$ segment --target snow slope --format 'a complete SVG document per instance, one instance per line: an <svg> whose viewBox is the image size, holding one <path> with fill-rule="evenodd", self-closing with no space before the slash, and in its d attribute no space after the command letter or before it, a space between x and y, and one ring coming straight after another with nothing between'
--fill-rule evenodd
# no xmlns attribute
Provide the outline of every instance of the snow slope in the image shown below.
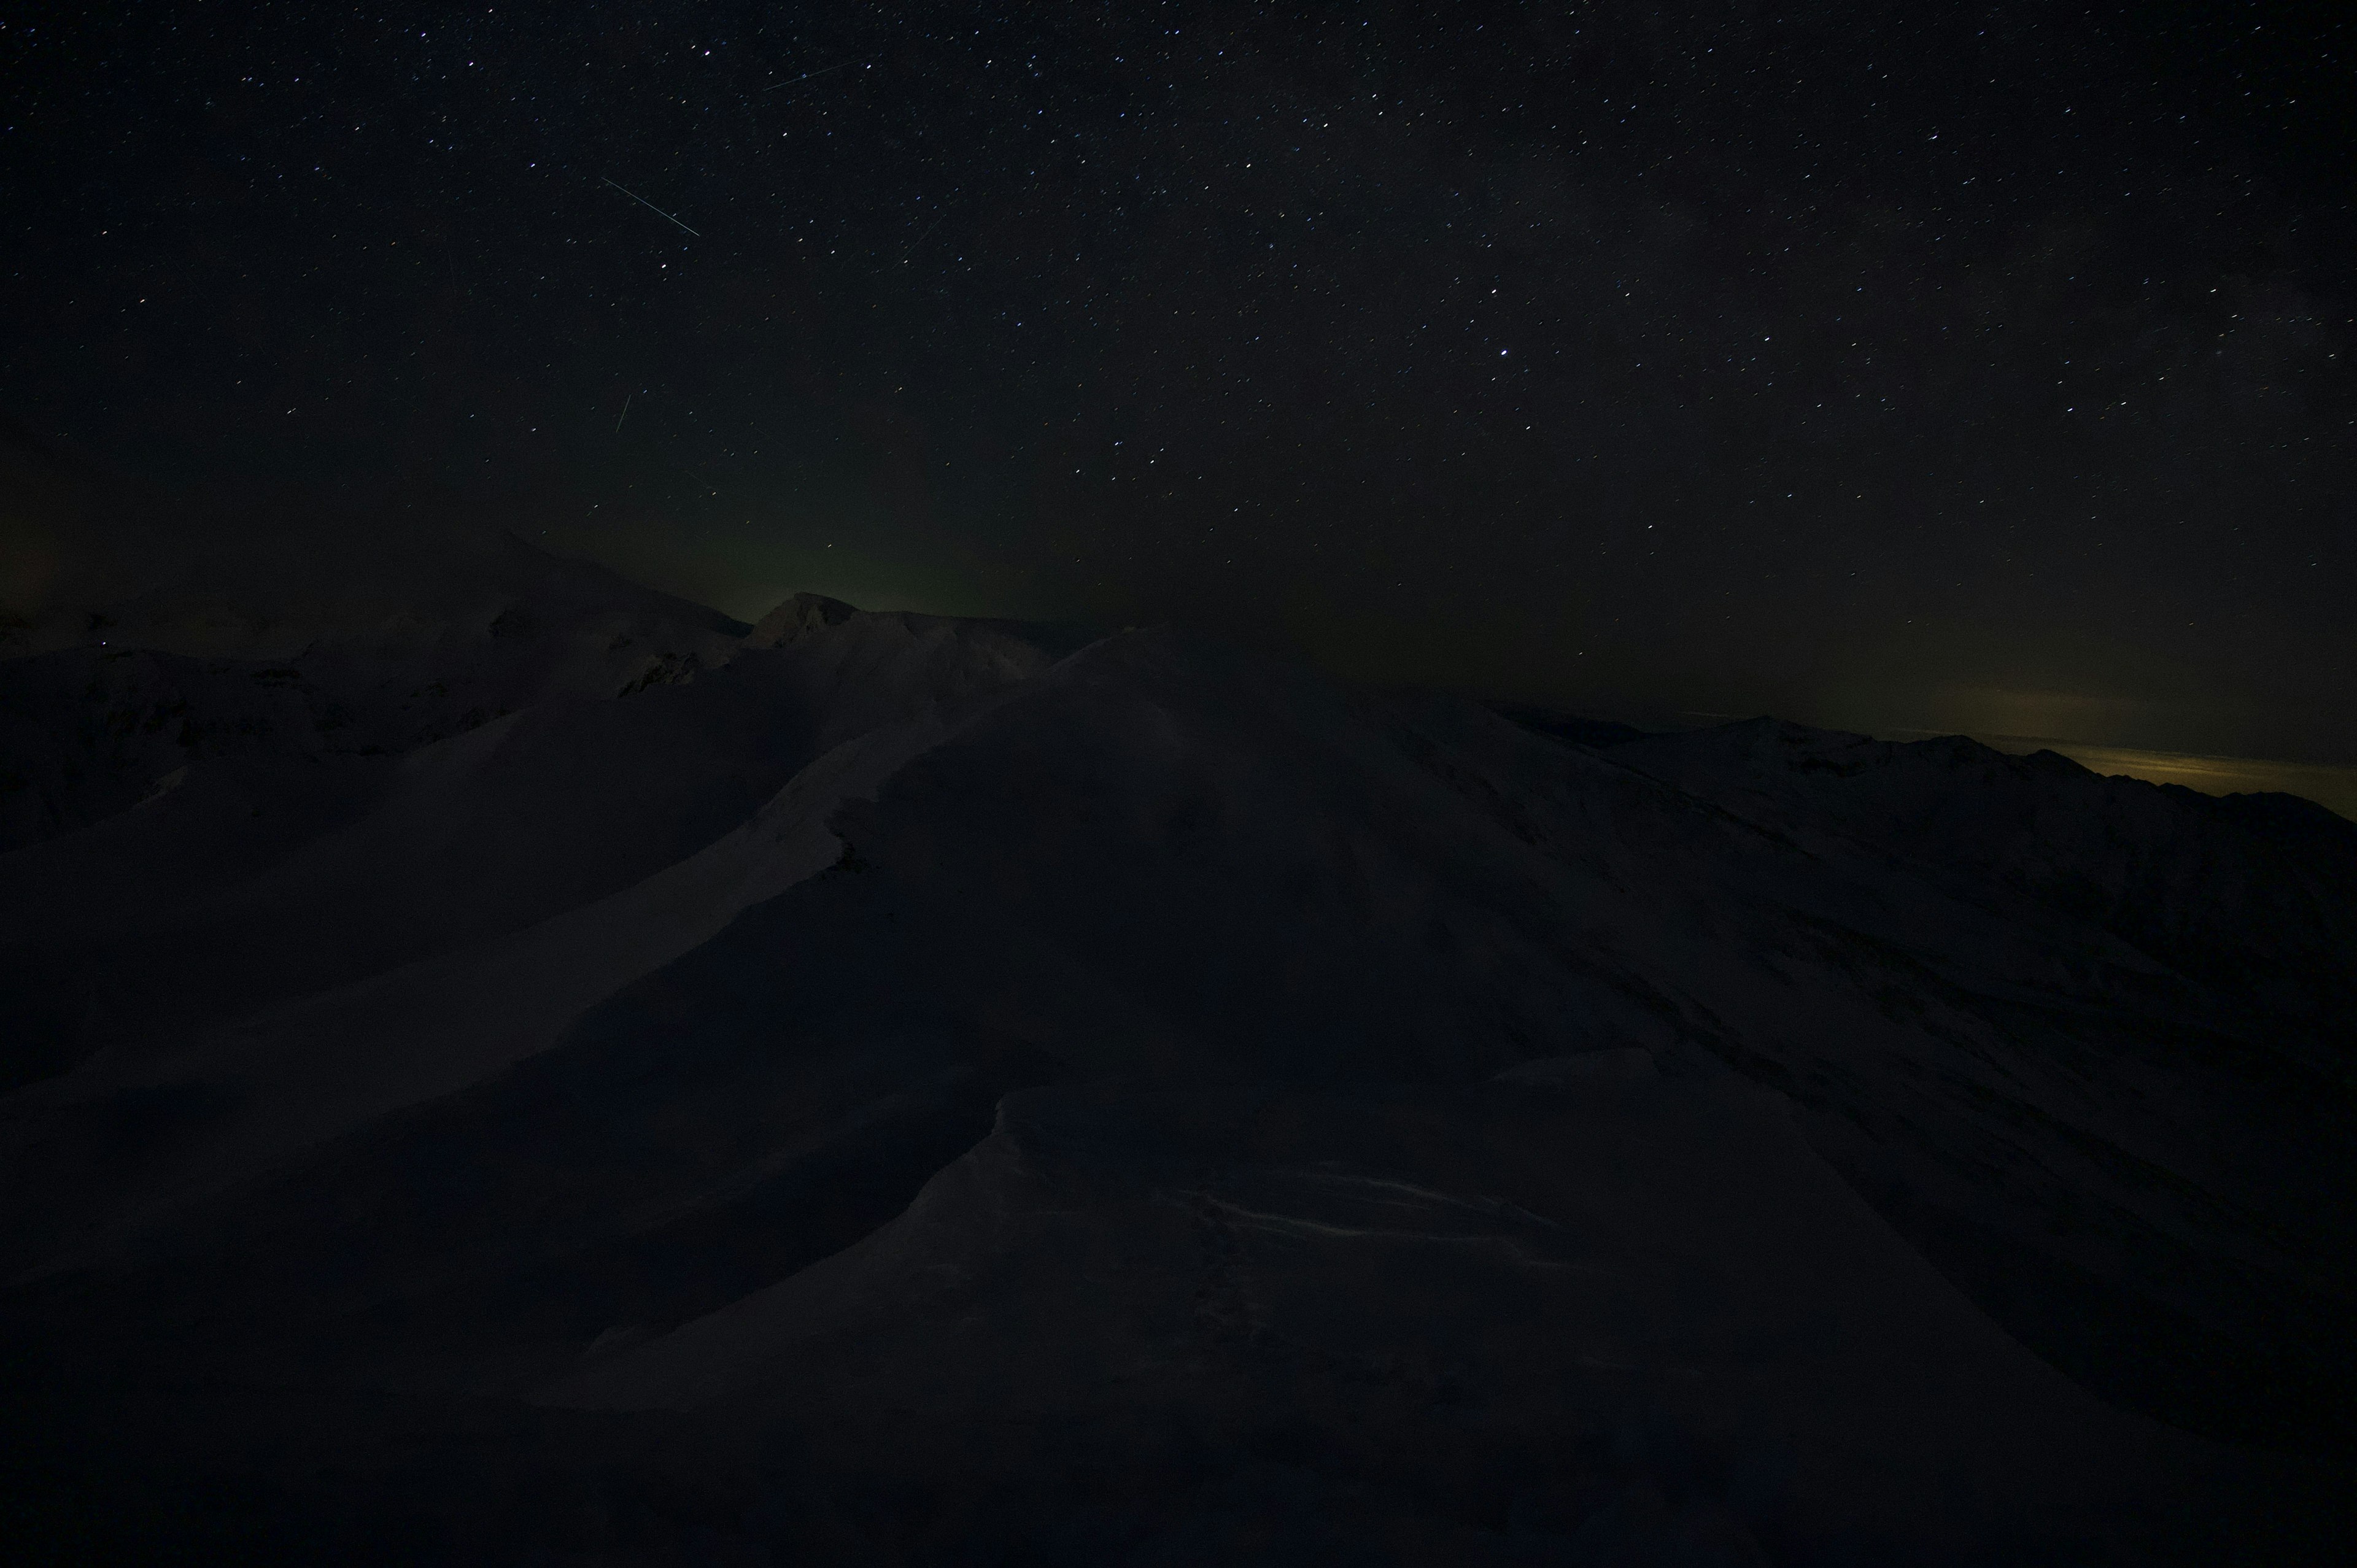
<svg viewBox="0 0 2357 1568"><path fill-rule="evenodd" d="M1904 747L1763 724L1677 736L1534 733L1467 703L1371 694L1171 628L1113 635L862 611L802 595L739 639L679 616L682 681L640 682L597 651L611 603L547 590L522 633L335 638L281 690L231 671L219 711L287 715L249 744L188 758L138 738L111 776L172 780L137 800L51 788L83 809L0 859L0 989L19 1087L0 1101L0 1330L44 1353L17 1394L105 1466L135 1431L162 1487L269 1477L285 1551L398 1553L384 1520L419 1507L492 1557L546 1550L632 1561L692 1527L725 1552L790 1558L1286 1561L1388 1547L1407 1561L2061 1561L2097 1541L2136 1561L2294 1560L2330 1531L2352 1434L2352 839L2291 800L2212 801L1947 741ZM0 662L60 777L79 651ZM424 670L515 711L443 734L385 697ZM220 673L145 652L92 704ZM382 755L327 739L314 690L374 713Z"/></svg>

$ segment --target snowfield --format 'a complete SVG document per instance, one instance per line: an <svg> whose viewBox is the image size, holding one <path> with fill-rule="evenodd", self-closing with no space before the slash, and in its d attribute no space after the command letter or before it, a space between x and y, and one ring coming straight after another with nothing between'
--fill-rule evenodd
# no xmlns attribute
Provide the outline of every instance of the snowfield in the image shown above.
<svg viewBox="0 0 2357 1568"><path fill-rule="evenodd" d="M48 628L0 666L0 1298L24 1529L131 1560L184 1548L311 1561L1734 1563L2342 1562L2357 1439L2357 825L2290 796L2204 797L1951 739L1895 745L1762 720L1674 736L1521 722L1456 698L1371 692L1168 627L1118 634L886 613L801 595L753 628L511 540L438 576L397 578L305 612L150 596L94 639Z"/></svg>

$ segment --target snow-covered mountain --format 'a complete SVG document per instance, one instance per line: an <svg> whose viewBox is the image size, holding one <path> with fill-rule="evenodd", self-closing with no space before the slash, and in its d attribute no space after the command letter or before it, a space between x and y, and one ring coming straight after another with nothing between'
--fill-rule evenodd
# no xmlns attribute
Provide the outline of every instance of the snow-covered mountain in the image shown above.
<svg viewBox="0 0 2357 1568"><path fill-rule="evenodd" d="M121 1531L210 1530L259 1552L654 1560L686 1541L724 1561L1941 1562L2330 1560L2352 1449L2357 827L2287 797L2213 800L1949 740L1897 746L1766 722L1652 737L1343 686L1173 628L1113 634L889 614L801 595L748 629L510 542L413 619L344 620L270 660L81 645L0 660L0 757L26 779L0 872L0 1259L23 1425L42 1434L43 1529L76 1530L73 1497L124 1512Z"/></svg>

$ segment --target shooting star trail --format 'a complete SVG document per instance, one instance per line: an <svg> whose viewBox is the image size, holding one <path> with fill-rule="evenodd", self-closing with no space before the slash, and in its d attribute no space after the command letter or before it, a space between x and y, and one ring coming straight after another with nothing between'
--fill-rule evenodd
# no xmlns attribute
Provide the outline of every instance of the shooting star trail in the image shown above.
<svg viewBox="0 0 2357 1568"><path fill-rule="evenodd" d="M623 424L626 419L631 399L634 395L634 392L626 395L625 405L618 421L615 434L619 435Z"/></svg>
<svg viewBox="0 0 2357 1568"><path fill-rule="evenodd" d="M912 258L915 252L943 220L947 214L945 210L935 218L909 247L903 257L903 265L908 264Z"/></svg>
<svg viewBox="0 0 2357 1568"><path fill-rule="evenodd" d="M817 71L806 72L801 77L763 89L763 95L845 69L851 66L878 58L878 53L864 57L859 57Z"/></svg>
<svg viewBox="0 0 2357 1568"><path fill-rule="evenodd" d="M602 177L603 182L658 214L693 236L700 238L700 233L688 226L673 215L647 201L641 197L608 178Z"/></svg>

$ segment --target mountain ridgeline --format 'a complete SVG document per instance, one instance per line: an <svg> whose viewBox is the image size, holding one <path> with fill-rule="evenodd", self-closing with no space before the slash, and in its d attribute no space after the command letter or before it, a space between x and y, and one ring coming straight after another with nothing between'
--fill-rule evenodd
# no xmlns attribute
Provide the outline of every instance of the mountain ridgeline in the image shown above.
<svg viewBox="0 0 2357 1568"><path fill-rule="evenodd" d="M1172 628L1119 632L881 612L798 595L752 628L508 540L443 573L258 607L210 588L18 626L0 691L0 1316L14 1348L11 1509L33 1538L137 1558L210 1545L267 1559L655 1561L688 1539L716 1561L2081 1562L2335 1560L2357 1423L2357 825L2289 796L2207 797L1950 739L1895 745L1765 720L1670 736L1431 695L1371 692Z"/></svg>

